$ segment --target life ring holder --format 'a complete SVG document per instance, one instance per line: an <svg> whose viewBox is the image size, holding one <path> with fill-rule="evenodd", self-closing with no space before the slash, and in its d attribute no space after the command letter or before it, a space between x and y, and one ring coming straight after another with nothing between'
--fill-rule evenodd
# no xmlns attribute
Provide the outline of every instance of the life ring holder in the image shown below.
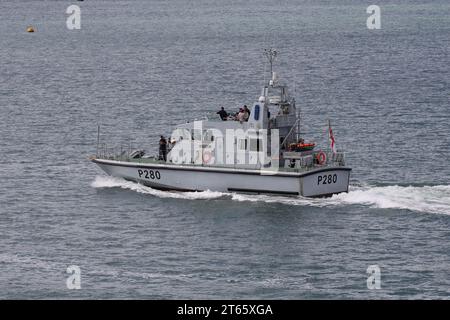
<svg viewBox="0 0 450 320"><path fill-rule="evenodd" d="M208 150L204 151L203 150L202 160L203 164L210 164L213 158L211 152Z"/></svg>
<svg viewBox="0 0 450 320"><path fill-rule="evenodd" d="M326 153L322 151L321 151L317 153L316 156L317 163L320 165L322 165L326 163L327 159Z"/></svg>

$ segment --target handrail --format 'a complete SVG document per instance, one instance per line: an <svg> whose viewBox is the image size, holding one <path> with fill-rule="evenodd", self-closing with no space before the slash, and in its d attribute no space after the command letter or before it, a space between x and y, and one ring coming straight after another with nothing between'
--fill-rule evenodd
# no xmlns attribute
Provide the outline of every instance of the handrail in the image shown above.
<svg viewBox="0 0 450 320"><path fill-rule="evenodd" d="M291 128L289 132L284 139L280 146L281 149L285 144L287 140L295 128L297 124L300 119L297 119L293 126Z"/></svg>

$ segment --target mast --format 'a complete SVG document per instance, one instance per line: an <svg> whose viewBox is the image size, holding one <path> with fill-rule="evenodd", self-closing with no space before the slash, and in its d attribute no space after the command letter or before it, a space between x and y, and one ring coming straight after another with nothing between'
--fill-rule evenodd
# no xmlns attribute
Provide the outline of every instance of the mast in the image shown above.
<svg viewBox="0 0 450 320"><path fill-rule="evenodd" d="M96 157L98 157L99 148L100 140L100 126L98 123L97 128L97 142Z"/></svg>
<svg viewBox="0 0 450 320"><path fill-rule="evenodd" d="M264 53L265 55L268 59L270 64L270 68L271 76L273 75L273 62L274 62L276 57L278 53L278 51L272 48L268 48L270 49L264 49Z"/></svg>
<svg viewBox="0 0 450 320"><path fill-rule="evenodd" d="M296 107L296 116L298 121L297 126L297 130L296 141L300 141L299 140L301 137L301 109L300 107L297 112L297 106ZM295 104L295 99L294 102Z"/></svg>

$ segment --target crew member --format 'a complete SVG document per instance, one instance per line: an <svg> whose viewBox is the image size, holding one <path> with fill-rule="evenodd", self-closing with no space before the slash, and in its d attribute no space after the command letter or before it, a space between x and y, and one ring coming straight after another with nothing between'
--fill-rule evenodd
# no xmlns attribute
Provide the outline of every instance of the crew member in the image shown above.
<svg viewBox="0 0 450 320"><path fill-rule="evenodd" d="M224 107L221 107L221 110L216 113L219 114L222 121L226 121L228 116L228 114L224 109Z"/></svg>
<svg viewBox="0 0 450 320"><path fill-rule="evenodd" d="M167 161L167 142L164 136L160 136L159 147L159 160L162 160Z"/></svg>
<svg viewBox="0 0 450 320"><path fill-rule="evenodd" d="M249 109L245 104L244 106L244 113L245 113L244 117L245 121L249 121L248 120L250 116L250 112L251 113Z"/></svg>
<svg viewBox="0 0 450 320"><path fill-rule="evenodd" d="M245 113L243 108L240 108L240 109L236 117L236 120L240 122L240 123L244 123L242 122L246 121L245 118Z"/></svg>

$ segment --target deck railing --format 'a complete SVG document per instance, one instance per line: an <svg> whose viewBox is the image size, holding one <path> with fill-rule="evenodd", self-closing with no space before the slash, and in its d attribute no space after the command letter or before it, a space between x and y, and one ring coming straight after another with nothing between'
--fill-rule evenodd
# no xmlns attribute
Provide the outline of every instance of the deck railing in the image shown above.
<svg viewBox="0 0 450 320"><path fill-rule="evenodd" d="M285 158L285 164L280 163L280 170L294 171L307 171L326 166L345 166L345 154L342 150L335 153L322 151L307 151L296 157L294 167L289 164L290 158ZM121 161L146 162L153 162L166 163L163 161L158 159L158 154L151 156L147 155L143 158L131 158L132 151L136 151L132 144L124 144L114 147L108 147L106 143L100 143L95 158L110 160ZM238 169L239 168L258 169L262 167L257 165L227 164L221 165L221 167ZM191 165L208 167L219 166L213 163L209 164L203 163L184 163L180 165ZM318 163L317 156L319 152L324 152L326 156L326 161L321 164ZM168 164L172 164L169 161Z"/></svg>

